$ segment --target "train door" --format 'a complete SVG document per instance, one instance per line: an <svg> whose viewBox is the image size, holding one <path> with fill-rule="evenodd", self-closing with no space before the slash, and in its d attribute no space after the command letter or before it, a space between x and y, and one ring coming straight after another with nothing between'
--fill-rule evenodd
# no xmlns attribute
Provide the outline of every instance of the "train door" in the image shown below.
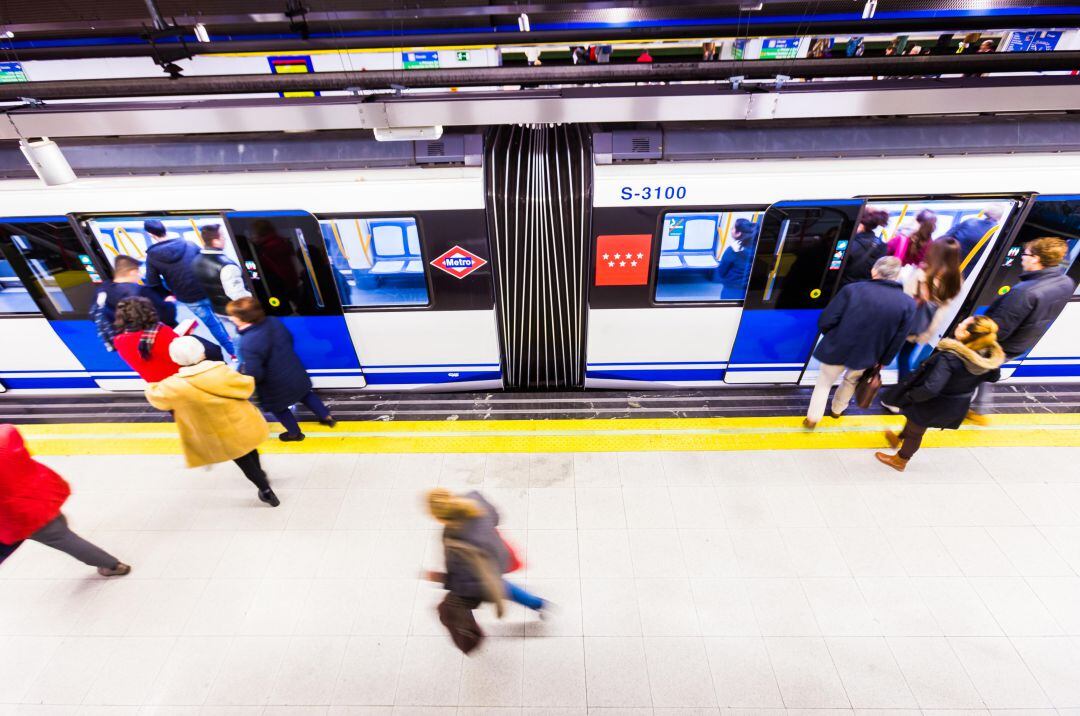
<svg viewBox="0 0 1080 716"><path fill-rule="evenodd" d="M857 199L829 201L791 201L774 204L764 213L743 309L725 376L725 383L797 383L809 360L818 335L817 319L836 290L845 256L864 201Z"/></svg>
<svg viewBox="0 0 1080 716"><path fill-rule="evenodd" d="M316 388L361 388L366 384L356 352L350 339L337 289L318 220L308 212L296 210L274 211L224 212L225 220L254 293L269 314L280 318L293 335L295 349L310 373Z"/></svg>
<svg viewBox="0 0 1080 716"><path fill-rule="evenodd" d="M1022 277L1021 255L1024 243L1040 237L1057 237L1067 241L1068 253L1063 263L1074 282L1080 281L1080 195L1044 195L1036 198L1019 229L1013 235L1012 241L992 258L991 269L973 304L972 313L983 313L995 299L1009 291ZM1026 354L1006 364L1002 370L1003 377L1020 382L1062 381L1067 382L1080 381L1080 310L1080 288L1077 293L1033 349Z"/></svg>
<svg viewBox="0 0 1080 716"><path fill-rule="evenodd" d="M0 379L8 389L35 391L90 391L108 387L130 373L130 369L114 354L104 348L88 315L104 267L80 242L75 228L67 216L0 218L0 344L7 348L0 352Z"/></svg>

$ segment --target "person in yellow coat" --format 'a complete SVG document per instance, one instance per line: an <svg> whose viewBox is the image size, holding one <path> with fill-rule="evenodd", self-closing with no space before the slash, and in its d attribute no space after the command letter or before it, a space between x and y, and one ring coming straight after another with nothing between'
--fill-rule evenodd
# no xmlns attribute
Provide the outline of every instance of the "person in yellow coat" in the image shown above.
<svg viewBox="0 0 1080 716"><path fill-rule="evenodd" d="M249 400L255 389L254 379L241 374L223 362L206 360L203 344L192 336L176 338L169 346L170 358L180 367L179 372L147 387L146 398L157 409L172 412L176 423L188 467L197 467L232 460L240 467L244 474L258 489L259 499L273 507L280 504L261 466L257 448L269 435L269 426L259 411Z"/></svg>

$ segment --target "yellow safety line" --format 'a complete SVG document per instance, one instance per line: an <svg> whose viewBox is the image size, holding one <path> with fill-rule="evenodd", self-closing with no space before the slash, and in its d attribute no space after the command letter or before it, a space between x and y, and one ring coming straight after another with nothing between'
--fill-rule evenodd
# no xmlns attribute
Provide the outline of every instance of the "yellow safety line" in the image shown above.
<svg viewBox="0 0 1080 716"><path fill-rule="evenodd" d="M813 432L801 428L801 417L650 419L444 421L342 422L333 430L317 425L304 425L309 439L301 443L283 443L270 438L260 449L272 453L393 453L584 452L774 450L884 447L882 432L885 428L897 429L903 420L896 416L852 416L839 421L827 419ZM20 428L38 455L99 454L176 454L181 449L172 424L85 423L71 424L28 425ZM965 426L959 431L930 431L923 444L931 447L1080 446L1080 414L1009 414L990 416L987 426Z"/></svg>

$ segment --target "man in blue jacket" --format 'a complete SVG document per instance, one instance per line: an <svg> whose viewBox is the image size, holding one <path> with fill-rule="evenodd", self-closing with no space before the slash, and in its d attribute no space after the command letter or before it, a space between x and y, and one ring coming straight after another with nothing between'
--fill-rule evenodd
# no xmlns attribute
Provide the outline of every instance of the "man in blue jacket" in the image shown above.
<svg viewBox="0 0 1080 716"><path fill-rule="evenodd" d="M1012 361L1031 350L1060 314L1076 290L1076 283L1066 275L1066 267L1061 265L1068 252L1068 245L1064 240L1054 237L1042 237L1029 242L1024 246L1021 261L1024 271L1019 282L1009 291L995 300L985 313L998 324L998 341L1006 355L1006 362ZM992 391L989 383L980 386L975 405L968 417L976 423L984 422L982 415L992 404ZM961 325L966 325L974 319L968 318Z"/></svg>
<svg viewBox="0 0 1080 716"><path fill-rule="evenodd" d="M909 334L916 307L914 300L904 292L899 280L901 261L892 256L879 258L873 265L870 280L851 283L843 287L830 302L819 319L819 329L824 334L813 355L822 363L803 426L812 430L823 417L829 393L834 382L843 374L843 381L833 397L830 416L838 419L847 407L854 393L857 382L865 370L877 364L887 365L896 355Z"/></svg>
<svg viewBox="0 0 1080 716"><path fill-rule="evenodd" d="M160 220L151 219L144 222L144 230L151 236L154 243L147 249L146 264L146 284L165 293L174 295L177 301L185 305L210 332L219 345L230 355L235 357L235 349L228 334L215 314L213 305L193 267L195 260L199 257L201 249L193 243L180 238L168 239L166 228Z"/></svg>
<svg viewBox="0 0 1080 716"><path fill-rule="evenodd" d="M1002 208L997 205L992 205L985 208L982 212L982 216L965 220L953 226L937 239L954 238L961 244L961 262L965 259L987 233L998 224L1003 214Z"/></svg>

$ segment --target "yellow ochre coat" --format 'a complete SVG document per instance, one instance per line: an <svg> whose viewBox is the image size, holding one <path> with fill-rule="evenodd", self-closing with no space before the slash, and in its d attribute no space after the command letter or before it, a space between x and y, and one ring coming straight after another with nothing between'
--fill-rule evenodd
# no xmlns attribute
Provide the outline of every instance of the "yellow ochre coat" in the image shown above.
<svg viewBox="0 0 1080 716"><path fill-rule="evenodd" d="M188 467L197 467L236 459L254 450L268 437L269 427L259 410L248 400L255 388L254 379L239 373L224 363L216 361L204 361L192 366L182 367L178 373L147 387L146 398L156 409L173 412Z"/></svg>

